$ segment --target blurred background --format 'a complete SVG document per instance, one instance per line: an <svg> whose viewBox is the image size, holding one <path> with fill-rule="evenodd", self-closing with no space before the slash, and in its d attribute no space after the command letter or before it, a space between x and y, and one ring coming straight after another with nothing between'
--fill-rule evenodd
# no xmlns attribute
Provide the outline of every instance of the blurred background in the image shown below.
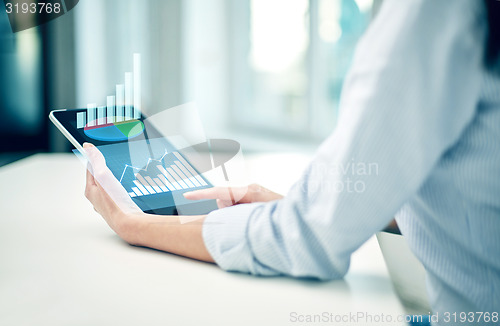
<svg viewBox="0 0 500 326"><path fill-rule="evenodd" d="M0 166L38 152L68 152L72 147L48 120L48 114L52 109L86 107L88 102L105 105L106 95L113 93L115 85L123 80L123 73L131 70L133 52L142 54L142 87L144 111L149 114L191 101L196 101L207 135L211 138L229 138L238 140L246 151L308 150L315 148L335 127L342 82L349 67L355 46L380 4L380 0L81 0L77 6L65 15L43 25L13 34L2 2L0 16Z"/></svg>

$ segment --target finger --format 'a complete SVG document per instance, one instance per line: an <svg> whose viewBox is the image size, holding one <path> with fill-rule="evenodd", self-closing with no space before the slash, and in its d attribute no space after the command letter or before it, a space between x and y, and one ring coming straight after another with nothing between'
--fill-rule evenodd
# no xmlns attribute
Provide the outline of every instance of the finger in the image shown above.
<svg viewBox="0 0 500 326"><path fill-rule="evenodd" d="M91 143L85 142L83 145L83 147L86 152L92 148L94 147L95 149L95 146Z"/></svg>
<svg viewBox="0 0 500 326"><path fill-rule="evenodd" d="M247 202L247 197L248 187L215 187L184 193L184 197L191 200L214 199L220 199L225 201L229 201L234 203L243 202Z"/></svg>
<svg viewBox="0 0 500 326"><path fill-rule="evenodd" d="M90 169L89 169L94 179L94 184L99 187L108 184L113 178L111 172L107 167L105 159L103 155L97 147L90 143L84 143L83 147L84 147L86 153L89 161Z"/></svg>
<svg viewBox="0 0 500 326"><path fill-rule="evenodd" d="M94 174L94 178L95 177L95 173L101 172L106 168L106 164L104 156L102 154L97 147L90 143L84 143L83 147L92 166Z"/></svg>
<svg viewBox="0 0 500 326"><path fill-rule="evenodd" d="M213 199L230 200L231 198L229 188L223 187L212 187L214 188L209 188L188 192L186 192L183 194L186 199L195 200L209 199Z"/></svg>
<svg viewBox="0 0 500 326"><path fill-rule="evenodd" d="M105 194L123 211L129 213L138 213L143 211L132 200L123 186L117 178L115 178L110 169L107 167L105 158L98 148L89 143L84 143L84 149L88 159L92 167L91 171L94 179L94 183L96 186L89 191L89 195L95 194L95 196L101 197Z"/></svg>
<svg viewBox="0 0 500 326"><path fill-rule="evenodd" d="M88 165L87 163L86 179L86 183L87 187L90 186L94 186L96 185L95 180L91 171L92 171L92 168L90 162Z"/></svg>
<svg viewBox="0 0 500 326"><path fill-rule="evenodd" d="M220 209L232 206L234 205L232 201L217 199L216 202L219 209Z"/></svg>

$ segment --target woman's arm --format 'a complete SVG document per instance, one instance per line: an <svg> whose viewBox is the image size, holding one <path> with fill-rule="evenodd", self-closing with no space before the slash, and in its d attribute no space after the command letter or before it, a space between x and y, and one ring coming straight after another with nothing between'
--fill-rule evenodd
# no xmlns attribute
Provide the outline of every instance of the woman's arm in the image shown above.
<svg viewBox="0 0 500 326"><path fill-rule="evenodd" d="M135 211L125 212L117 205L97 180L109 184L109 180L115 181L111 171L107 168L104 157L96 147L86 142L84 146L90 163L87 173L85 194L96 210L105 220L112 229L125 241L132 245L148 247L203 261L214 262L204 243L202 233L202 227L206 216L165 216L148 214ZM229 188L221 188L217 187L185 193L185 197L192 200L209 199L217 199L220 208L236 204L281 199L282 196L256 184L247 187ZM240 198L235 203L234 198Z"/></svg>
<svg viewBox="0 0 500 326"><path fill-rule="evenodd" d="M343 86L339 120L335 132L322 145L304 174L283 199L264 204L243 204L212 212L206 218L203 232L205 244L217 264L224 269L262 275L286 275L332 279L342 277L348 269L351 254L376 232L383 229L397 212L421 187L447 150L455 144L474 117L481 86L484 32L478 23L482 6L480 2L465 0L448 1L444 0L387 0L358 47L351 70Z"/></svg>
<svg viewBox="0 0 500 326"><path fill-rule="evenodd" d="M132 245L148 247L203 261L210 262L214 262L203 241L202 232L202 225L206 216L201 216L193 222L181 223L180 218L176 216L166 216L146 214L140 214L140 216L130 216L125 227L125 231L123 239Z"/></svg>
<svg viewBox="0 0 500 326"><path fill-rule="evenodd" d="M202 189L184 193L184 198L191 200L216 199L219 208L223 208L235 205L259 202L267 202L282 199L283 196L257 184L252 184L244 187L217 187Z"/></svg>
<svg viewBox="0 0 500 326"><path fill-rule="evenodd" d="M102 180L111 173L107 167L101 153L91 144L84 144L91 165L87 171L87 178L85 194L96 210L105 220L112 229L124 240L132 245L148 247L203 261L214 262L204 244L202 236L202 227L205 216L190 217L191 222L183 223L180 216L164 216L141 213L126 213L115 203L93 175L99 176L98 180Z"/></svg>

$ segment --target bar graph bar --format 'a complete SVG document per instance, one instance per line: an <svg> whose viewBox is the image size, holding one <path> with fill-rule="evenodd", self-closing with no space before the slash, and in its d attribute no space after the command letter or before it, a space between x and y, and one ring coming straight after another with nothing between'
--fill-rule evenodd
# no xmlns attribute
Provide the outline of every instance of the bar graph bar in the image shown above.
<svg viewBox="0 0 500 326"><path fill-rule="evenodd" d="M133 105L132 94L133 96L132 83L132 73L130 72L126 72L125 75L124 93L125 95L125 120L129 120L133 118L132 105Z"/></svg>
<svg viewBox="0 0 500 326"><path fill-rule="evenodd" d="M187 186L188 188L192 188L195 187L193 183L188 179L176 165L172 165L171 167L175 172Z"/></svg>
<svg viewBox="0 0 500 326"><path fill-rule="evenodd" d="M145 196L160 195L173 192L191 190L204 187L209 185L204 180L184 158L178 152L166 152L160 159L149 159L145 167L128 167L135 171L132 175L133 181L128 181L130 185L126 187L131 198L135 198ZM153 161L159 162L155 164L149 164ZM127 166L122 174L125 175Z"/></svg>
<svg viewBox="0 0 500 326"><path fill-rule="evenodd" d="M87 109L88 125L91 126L96 126L96 112L97 108L95 103L93 103L87 105Z"/></svg>
<svg viewBox="0 0 500 326"><path fill-rule="evenodd" d="M206 186L207 184L191 166L178 152L175 152L173 153L179 160L188 170L196 179L201 185Z"/></svg>
<svg viewBox="0 0 500 326"><path fill-rule="evenodd" d="M137 187L133 187L131 188L134 193L138 196L142 196L143 194Z"/></svg>
<svg viewBox="0 0 500 326"><path fill-rule="evenodd" d="M99 125L103 125L106 124L106 108L105 106L101 106L97 108L97 112L98 120L97 124Z"/></svg>
<svg viewBox="0 0 500 326"><path fill-rule="evenodd" d="M145 195L149 195L149 193L145 187L139 182L136 180L133 181L133 182L140 191Z"/></svg>
<svg viewBox="0 0 500 326"><path fill-rule="evenodd" d="M136 177L137 179L149 193L153 194L157 193L156 192L151 186L140 174L136 174Z"/></svg>
<svg viewBox="0 0 500 326"><path fill-rule="evenodd" d="M141 55L138 53L133 53L133 72L126 72L124 75L124 83L116 85L115 95L111 96L107 96L106 102L106 106L99 106L94 103L87 104L87 112L78 112L76 117L78 129L103 125L117 122L121 122L141 118L142 106L141 81Z"/></svg>
<svg viewBox="0 0 500 326"><path fill-rule="evenodd" d="M115 121L115 96L108 96L107 99L107 123L114 123Z"/></svg>
<svg viewBox="0 0 500 326"><path fill-rule="evenodd" d="M157 178L153 178L155 179L151 179L158 185L159 188L160 186L161 191L166 192L168 192L169 191L165 185Z"/></svg>
<svg viewBox="0 0 500 326"><path fill-rule="evenodd" d="M125 120L124 112L125 98L125 88L123 84L118 84L120 85L116 85L116 122L120 122Z"/></svg>
<svg viewBox="0 0 500 326"><path fill-rule="evenodd" d="M182 189L182 188L172 176L167 172L163 166L160 165L156 167L163 173L163 174L173 186L176 190L178 190Z"/></svg>
<svg viewBox="0 0 500 326"><path fill-rule="evenodd" d="M162 191L160 187L150 178L152 177L146 176L144 177L146 180L157 193L161 193Z"/></svg>
<svg viewBox="0 0 500 326"><path fill-rule="evenodd" d="M134 118L138 120L141 116L142 105L141 104L142 99L141 94L141 57L139 53L135 53L133 57L133 68L134 66L133 74L134 78L133 85L133 94Z"/></svg>
<svg viewBox="0 0 500 326"><path fill-rule="evenodd" d="M78 112L77 115L77 127L78 129L83 128L85 127L86 121L86 112Z"/></svg>
<svg viewBox="0 0 500 326"><path fill-rule="evenodd" d="M202 186L201 185L195 178L179 161L175 161L174 163L184 174L192 184L196 187Z"/></svg>
<svg viewBox="0 0 500 326"><path fill-rule="evenodd" d="M180 176L178 176L176 172L171 168L166 168L167 172L172 176L183 189L188 189L189 187L182 179Z"/></svg>
<svg viewBox="0 0 500 326"><path fill-rule="evenodd" d="M177 189L166 179L164 175L158 175L158 177L167 187L170 191L173 191Z"/></svg>

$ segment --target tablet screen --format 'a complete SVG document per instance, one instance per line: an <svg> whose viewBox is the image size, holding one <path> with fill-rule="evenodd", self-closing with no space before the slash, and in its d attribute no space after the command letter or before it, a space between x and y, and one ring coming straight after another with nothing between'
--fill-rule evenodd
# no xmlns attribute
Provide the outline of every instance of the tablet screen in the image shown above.
<svg viewBox="0 0 500 326"><path fill-rule="evenodd" d="M176 214L191 215L207 213L216 208L216 204L213 200L193 202L184 198L182 194L187 191L206 188L212 186L196 169L181 152L177 149L142 117L116 120L104 118L100 119L87 119L88 109L68 110L54 111L53 116L80 145L86 142L94 144L104 155L108 167L126 190L133 201L145 212L160 214Z"/></svg>
<svg viewBox="0 0 500 326"><path fill-rule="evenodd" d="M87 142L91 143L96 146L107 145L114 143L126 142L141 139L150 139L163 137L156 129L144 122L144 118L142 115L136 119L116 118L108 120L106 116L99 118L92 119L92 117L88 117L88 109L76 109L70 110L53 111L53 115L75 139L80 144Z"/></svg>

